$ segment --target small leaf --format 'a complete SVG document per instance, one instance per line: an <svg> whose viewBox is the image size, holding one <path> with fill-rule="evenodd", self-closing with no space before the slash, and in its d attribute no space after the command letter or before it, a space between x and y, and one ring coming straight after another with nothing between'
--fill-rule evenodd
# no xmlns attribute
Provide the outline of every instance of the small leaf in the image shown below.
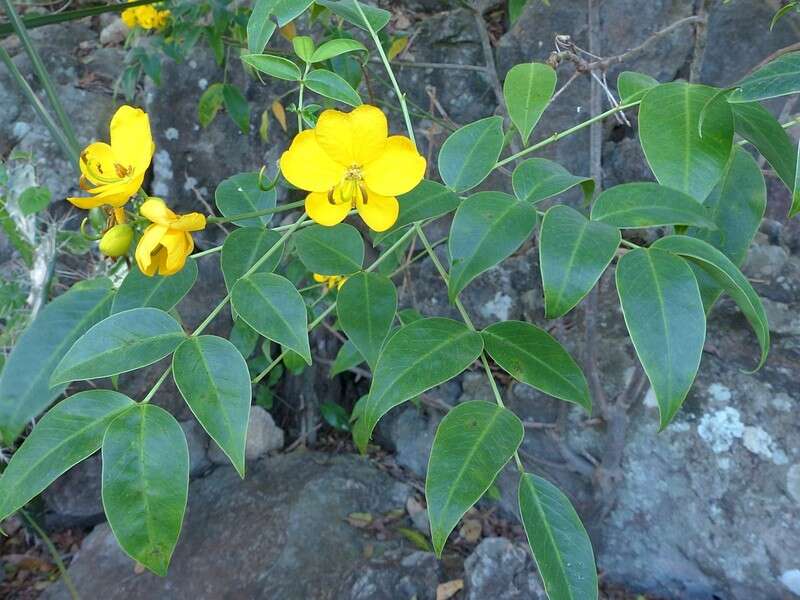
<svg viewBox="0 0 800 600"><path fill-rule="evenodd" d="M363 19L355 6L356 0L314 0L317 5L323 6L350 23L362 29L367 29ZM366 17L367 21L374 31L378 31L384 28L389 22L391 15L388 11L360 2L357 2Z"/></svg>
<svg viewBox="0 0 800 600"><path fill-rule="evenodd" d="M262 52L276 29L276 25L269 17L276 0L256 0L247 24L247 46L250 53L257 54Z"/></svg>
<svg viewBox="0 0 800 600"><path fill-rule="evenodd" d="M390 62L391 61L398 57L405 50L408 45L409 38L404 36L399 37L395 37L386 53L388 58Z"/></svg>
<svg viewBox="0 0 800 600"><path fill-rule="evenodd" d="M207 88L202 94L198 103L198 118L200 125L204 128L211 124L219 111L223 105L223 84L219 83L214 83Z"/></svg>
<svg viewBox="0 0 800 600"><path fill-rule="evenodd" d="M800 172L800 147L798 147L797 155L798 157L796 164L795 179L792 191L792 201L788 215L791 218L800 213L800 175L798 175Z"/></svg>
<svg viewBox="0 0 800 600"><path fill-rule="evenodd" d="M523 13L524 9L528 2L528 0L508 0L508 8L509 20L512 25L517 22L520 17Z"/></svg>
<svg viewBox="0 0 800 600"><path fill-rule="evenodd" d="M527 63L514 66L508 71L503 87L503 93L508 107L509 117L519 132L524 144L527 144L529 137L549 103L555 89L557 78L555 70L547 64L541 63Z"/></svg>
<svg viewBox="0 0 800 600"><path fill-rule="evenodd" d="M440 557L447 538L463 516L484 494L491 486L497 475L511 458L521 443L524 435L523 425L517 416L505 408L483 401L470 401L459 404L449 411L437 428L430 455L425 487L427 506L430 520L431 536L436 556Z"/></svg>
<svg viewBox="0 0 800 600"><path fill-rule="evenodd" d="M315 63L322 62L331 58L347 53L361 51L366 52L367 50L365 46L356 40L343 38L334 39L324 43L313 52L309 62Z"/></svg>
<svg viewBox="0 0 800 600"><path fill-rule="evenodd" d="M791 52L782 55L763 66L744 78L738 85L738 89L727 98L730 103L740 103L758 101L779 97L800 92L800 52Z"/></svg>
<svg viewBox="0 0 800 600"><path fill-rule="evenodd" d="M261 228L246 227L235 230L225 239L221 253L220 264L227 289L230 291L238 280L264 255L282 239L277 232ZM283 244L279 249L271 254L261 265L256 272L272 272L280 262L283 254Z"/></svg>
<svg viewBox="0 0 800 600"><path fill-rule="evenodd" d="M315 47L312 38L305 36L294 36L291 40L293 48L297 56L305 62L312 62L311 58L315 51Z"/></svg>
<svg viewBox="0 0 800 600"><path fill-rule="evenodd" d="M249 372L243 357L232 343L220 337L205 335L186 339L174 353L172 367L176 386L199 422L229 458L239 474L243 479L245 471L245 451L251 399L251 386Z"/></svg>
<svg viewBox="0 0 800 600"><path fill-rule="evenodd" d="M679 409L689 390L697 373L705 340L706 324L705 313L696 280L688 264L680 258L661 250L635 249L625 254L618 262L616 273L616 284L626 324L636 352L651 384L659 405L661 430L667 426Z"/></svg>
<svg viewBox="0 0 800 600"><path fill-rule="evenodd" d="M264 54L250 54L241 56L241 60L258 71L279 79L291 81L299 81L303 78L300 70L295 63L282 57Z"/></svg>
<svg viewBox="0 0 800 600"><path fill-rule="evenodd" d="M113 301L111 314L119 313L134 308L152 307L165 311L169 311L191 290L198 276L198 268L195 260L190 258L178 273L170 276L144 276L137 266L133 266L123 281Z"/></svg>
<svg viewBox="0 0 800 600"><path fill-rule="evenodd" d="M591 219L621 228L634 228L655 227L669 225L691 225L712 229L716 227L703 205L692 197L677 190L651 182L635 182L615 186L604 191L596 199L591 210Z"/></svg>
<svg viewBox="0 0 800 600"><path fill-rule="evenodd" d="M272 273L256 273L240 279L232 289L232 304L236 313L263 336L296 352L310 365L311 359L307 330L308 321L305 303L296 288L285 278Z"/></svg>
<svg viewBox="0 0 800 600"><path fill-rule="evenodd" d="M580 405L591 414L591 402L587 381L579 366L558 341L545 331L531 324L519 321L504 321L493 324L482 331L485 349L496 363L518 381L529 385L551 396Z"/></svg>
<svg viewBox="0 0 800 600"><path fill-rule="evenodd" d="M241 214L269 209L276 206L277 193L275 189L263 190L260 185L259 174L255 172L248 172L234 175L220 182L215 191L215 204L224 217L234 217ZM262 216L234 220L231 224L241 227L262 227L268 225L273 217L270 213Z"/></svg>
<svg viewBox="0 0 800 600"><path fill-rule="evenodd" d="M459 196L437 182L428 180L423 180L411 191L398 197L399 207L398 219L392 228L373 237L375 245L382 243L389 235L415 222L436 218L454 211L458 206L460 202Z"/></svg>
<svg viewBox="0 0 800 600"><path fill-rule="evenodd" d="M797 1L791 1L776 11L771 20L769 28L771 32L777 23L777 22L787 14L793 10L797 9Z"/></svg>
<svg viewBox="0 0 800 600"><path fill-rule="evenodd" d="M165 312L154 308L136 308L112 315L95 325L76 341L54 370L51 381L54 385L78 380L108 377L137 369L154 363L173 352L186 336L181 325Z"/></svg>
<svg viewBox="0 0 800 600"><path fill-rule="evenodd" d="M109 524L121 548L132 558L158 575L165 576L169 563L180 533L187 500L189 475L189 454L184 432L176 420L162 408L151 404L139 404L124 412L111 422L105 434L102 447L102 501Z"/></svg>
<svg viewBox="0 0 800 600"><path fill-rule="evenodd" d="M249 106L246 100L237 86L229 84L224 84L223 89L223 98L224 104L229 116L238 126L241 131L246 134L249 132L249 125L250 115Z"/></svg>
<svg viewBox="0 0 800 600"><path fill-rule="evenodd" d="M331 378L336 375L356 367L366 361L360 353L351 340L347 340L340 348L331 366L329 376Z"/></svg>
<svg viewBox="0 0 800 600"><path fill-rule="evenodd" d="M566 496L552 484L537 476L525 473L521 477L519 487L519 508L527 538L548 598L555 600L595 600L598 596L597 571L590 539L579 517Z"/></svg>
<svg viewBox="0 0 800 600"><path fill-rule="evenodd" d="M350 431L349 417L346 411L339 405L332 402L323 402L320 406L320 413L324 420L333 428L342 431Z"/></svg>
<svg viewBox="0 0 800 600"><path fill-rule="evenodd" d="M642 99L645 94L651 89L659 85L659 82L654 78L646 74L630 71L625 71L619 74L617 81L617 87L620 97L620 103L627 104Z"/></svg>
<svg viewBox="0 0 800 600"><path fill-rule="evenodd" d="M337 313L340 326L374 371L381 349L390 331L397 310L397 292L391 280L384 276L372 273L362 272L349 278L339 291L337 298Z"/></svg>
<svg viewBox="0 0 800 600"><path fill-rule="evenodd" d="M235 318L229 336L229 340L236 348L240 353L244 359L249 358L254 352L260 336L256 331L240 318Z"/></svg>
<svg viewBox="0 0 800 600"><path fill-rule="evenodd" d="M313 0L272 0L274 5L273 12L278 22L279 26L284 27L303 13L312 4Z"/></svg>
<svg viewBox="0 0 800 600"><path fill-rule="evenodd" d="M362 267L365 252L363 239L357 229L347 224L341 223L331 227L316 225L309 226L297 232L294 237L296 250L302 263L313 273L324 275L344 275L359 271Z"/></svg>
<svg viewBox="0 0 800 600"><path fill-rule="evenodd" d="M450 231L449 246L451 265L448 292L451 302L477 276L496 265L516 251L531 234L537 220L536 209L529 203L521 202L509 195L499 192L482 192L471 196L463 201L456 212Z"/></svg>
<svg viewBox="0 0 800 600"><path fill-rule="evenodd" d="M21 213L26 216L33 214L45 209L50 204L51 198L51 191L45 186L34 186L26 189L21 193L18 199L18 203Z"/></svg>
<svg viewBox="0 0 800 600"><path fill-rule="evenodd" d="M584 198L591 198L594 190L595 184L593 179L573 175L558 163L541 158L532 158L524 161L517 166L512 175L512 184L515 194L520 200L535 203L562 193L578 185L582 187Z"/></svg>
<svg viewBox="0 0 800 600"><path fill-rule="evenodd" d="M363 407L363 414L354 428L354 440L363 453L379 419L391 409L435 386L442 384L463 371L479 356L483 348L482 337L461 323L445 318L426 318L401 327L387 342L379 356L373 377L369 395Z"/></svg>
<svg viewBox="0 0 800 600"><path fill-rule="evenodd" d="M493 116L470 123L451 134L443 144L438 157L439 172L445 184L455 192L464 192L480 184L493 170L502 150L504 143L503 122L502 117Z"/></svg>
<svg viewBox="0 0 800 600"><path fill-rule="evenodd" d="M306 86L311 90L325 97L356 107L362 104L360 97L357 92L348 82L338 75L330 71L323 69L315 69L308 74L305 80Z"/></svg>

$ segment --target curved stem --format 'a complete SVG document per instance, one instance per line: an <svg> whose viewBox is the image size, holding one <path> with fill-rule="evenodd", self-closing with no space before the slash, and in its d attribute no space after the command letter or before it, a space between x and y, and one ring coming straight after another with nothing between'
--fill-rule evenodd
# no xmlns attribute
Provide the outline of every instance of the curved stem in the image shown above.
<svg viewBox="0 0 800 600"><path fill-rule="evenodd" d="M238 214L231 216L220 217L214 216L207 217L207 222L214 224L227 223L239 221L277 213L284 212L303 207L306 200L300 200L298 201L265 209Z"/></svg>

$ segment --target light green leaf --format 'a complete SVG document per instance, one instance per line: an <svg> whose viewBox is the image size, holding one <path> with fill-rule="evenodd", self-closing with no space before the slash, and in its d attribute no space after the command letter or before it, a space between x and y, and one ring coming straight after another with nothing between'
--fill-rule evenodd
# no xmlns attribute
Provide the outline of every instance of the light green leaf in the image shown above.
<svg viewBox="0 0 800 600"><path fill-rule="evenodd" d="M260 186L258 172L247 172L234 175L220 182L215 191L215 204L223 216L230 217L245 213L270 209L276 206L277 193L275 189L264 190ZM270 224L272 217L271 213L265 215L232 221L232 224L241 227L262 227Z"/></svg>
<svg viewBox="0 0 800 600"><path fill-rule="evenodd" d="M462 202L457 210L450 230L449 245L451 267L448 289L449 298L452 303L459 293L477 276L496 265L516 251L531 234L537 220L537 213L532 204L519 201L511 196L500 192L482 192L471 196Z"/></svg>
<svg viewBox="0 0 800 600"><path fill-rule="evenodd" d="M282 57L265 54L249 54L241 56L241 60L258 71L279 79L291 81L299 81L303 78L300 69L294 62Z"/></svg>
<svg viewBox="0 0 800 600"><path fill-rule="evenodd" d="M312 38L308 36L303 36L297 35L291 39L292 45L296 55L304 61L306 62L310 62L315 49L314 42Z"/></svg>
<svg viewBox="0 0 800 600"><path fill-rule="evenodd" d="M232 304L236 313L263 336L300 354L310 366L311 357L307 331L308 324L306 307L300 294L290 281L283 277L272 273L257 273L241 279L234 286L232 292Z"/></svg>
<svg viewBox="0 0 800 600"><path fill-rule="evenodd" d="M153 404L139 404L124 412L112 421L106 431L102 446L102 501L109 524L121 548L132 558L158 575L165 576L169 563L180 533L187 500L189 475L189 454L184 432L178 423L168 412Z"/></svg>
<svg viewBox="0 0 800 600"><path fill-rule="evenodd" d="M265 253L282 239L277 232L261 228L245 227L234 231L225 239L221 253L220 263L227 290L231 290L238 279L244 275ZM281 245L255 272L272 272L281 261L284 249Z"/></svg>
<svg viewBox="0 0 800 600"><path fill-rule="evenodd" d="M363 357L353 343L348 339L340 348L331 366L329 376L331 378L338 374L358 366L366 360Z"/></svg>
<svg viewBox="0 0 800 600"><path fill-rule="evenodd" d="M678 190L650 182L635 182L615 186L604 191L596 198L591 211L591 219L621 228L632 228L655 227L669 225L691 225L712 229L716 227L703 205L692 197Z"/></svg>
<svg viewBox="0 0 800 600"><path fill-rule="evenodd" d="M738 103L730 105L734 115L735 131L754 146L769 163L791 192L793 188L795 179L797 150L785 130L773 115L758 103Z"/></svg>
<svg viewBox="0 0 800 600"><path fill-rule="evenodd" d="M107 426L120 412L133 405L133 401L126 396L110 390L91 390L81 392L62 401L45 414L12 457L0 478L0 522L23 506L74 465L88 457L99 449Z"/></svg>
<svg viewBox="0 0 800 600"><path fill-rule="evenodd" d="M727 98L730 103L740 103L758 101L783 96L800 92L800 52L789 52L778 57L744 78L738 85L738 89Z"/></svg>
<svg viewBox="0 0 800 600"><path fill-rule="evenodd" d="M800 174L800 151L800 147L798 147L797 155L798 157L796 164L796 174L794 184L792 190L792 203L791 203L788 215L791 218L800 213Z"/></svg>
<svg viewBox="0 0 800 600"><path fill-rule="evenodd" d="M241 354L231 342L217 336L205 335L186 339L174 353L172 367L176 386L199 422L228 457L243 479L245 472L245 451L251 399L251 384L247 366Z"/></svg>
<svg viewBox="0 0 800 600"><path fill-rule="evenodd" d="M625 71L619 74L617 81L617 87L620 97L620 102L624 104L630 103L639 100L652 88L656 87L659 83L656 79L646 74L630 71Z"/></svg>
<svg viewBox="0 0 800 600"><path fill-rule="evenodd" d="M529 137L548 105L555 89L557 78L555 70L547 64L541 63L527 63L514 66L507 73L503 87L503 92L508 109L510 119L518 130L524 144L527 144Z"/></svg>
<svg viewBox="0 0 800 600"><path fill-rule="evenodd" d="M45 209L50 204L51 198L51 191L45 186L34 186L26 189L21 193L17 201L20 209L23 215L30 215Z"/></svg>
<svg viewBox="0 0 800 600"><path fill-rule="evenodd" d="M606 224L588 220L581 214L568 206L556 205L548 210L542 222L539 241L539 260L545 299L545 316L550 319L561 317L575 307L594 286L613 258L622 238L618 229Z"/></svg>
<svg viewBox="0 0 800 600"><path fill-rule="evenodd" d="M273 14L277 17L278 25L282 27L292 21L303 13L313 2L313 0L273 0L274 5Z"/></svg>
<svg viewBox="0 0 800 600"><path fill-rule="evenodd" d="M95 324L105 318L109 313L113 297L110 280L102 279L76 285L44 307L18 340L6 361L0 377L0 436L3 446L10 446L31 419L35 418L65 389L66 385L50 385L50 377L53 370L76 340Z"/></svg>
<svg viewBox="0 0 800 600"><path fill-rule="evenodd" d="M375 369L380 351L393 323L397 307L397 292L391 280L384 276L373 273L361 272L349 278L339 291L337 298L337 313L340 326L361 354L367 361L371 369Z"/></svg>
<svg viewBox="0 0 800 600"><path fill-rule="evenodd" d="M276 24L269 18L276 0L256 0L247 24L247 47L250 53L254 54L258 54L262 52L276 29Z"/></svg>
<svg viewBox="0 0 800 600"><path fill-rule="evenodd" d="M497 475L512 457L523 440L524 430L521 420L509 410L485 401L471 401L457 405L446 415L437 428L430 455L425 487L432 542L436 555L440 557L447 538L463 516L484 494L491 486Z"/></svg>
<svg viewBox="0 0 800 600"><path fill-rule="evenodd" d="M324 43L314 51L309 62L315 63L322 62L331 58L347 53L361 51L366 52L367 50L365 46L356 40L344 38L334 39Z"/></svg>
<svg viewBox="0 0 800 600"><path fill-rule="evenodd" d="M547 481L534 475L523 473L521 477L519 487L519 508L527 538L548 598L552 600L595 600L598 596L598 578L591 541L579 517L567 497L557 488Z"/></svg>
<svg viewBox="0 0 800 600"><path fill-rule="evenodd" d="M365 25L364 20L354 5L356 0L315 0L315 4L323 6L342 18L346 21L362 29L367 29ZM378 31L384 28L390 19L391 15L388 11L378 8L374 6L358 2L368 22L374 31Z"/></svg>
<svg viewBox="0 0 800 600"><path fill-rule="evenodd" d="M515 169L512 176L512 185L517 198L534 204L567 191L577 185L581 185L585 199L593 195L595 184L593 179L573 175L558 163L542 158L534 158L523 161Z"/></svg>
<svg viewBox="0 0 800 600"><path fill-rule="evenodd" d="M449 319L436 317L419 320L402 327L389 339L379 356L373 377L369 395L363 409L363 414L354 428L354 439L360 450L364 453L373 430L380 418L391 409L456 376L469 366L480 354L483 348L482 337L461 323Z"/></svg>
<svg viewBox="0 0 800 600"><path fill-rule="evenodd" d="M198 120L203 129L212 123L222 106L224 101L223 96L223 84L219 83L213 83L203 93L200 98L198 104Z"/></svg>
<svg viewBox="0 0 800 600"><path fill-rule="evenodd" d="M591 400L586 379L579 366L558 341L545 331L531 324L519 321L504 321L493 324L482 331L485 349L496 363L518 381L529 385L551 396L580 405L591 414Z"/></svg>
<svg viewBox="0 0 800 600"><path fill-rule="evenodd" d="M440 175L445 184L455 192L464 192L480 184L493 170L502 150L504 143L503 122L502 117L493 116L470 123L451 134L443 144L438 157L438 166Z"/></svg>
<svg viewBox="0 0 800 600"><path fill-rule="evenodd" d="M294 237L296 250L302 263L313 273L324 275L345 275L361 270L365 252L363 239L357 229L347 224L341 223L332 227L327 227L319 225L312 225L297 232Z"/></svg>
<svg viewBox="0 0 800 600"><path fill-rule="evenodd" d="M388 231L377 234L373 237L375 245L379 244L390 235L415 222L439 217L454 211L458 206L460 202L459 196L436 181L424 180L411 191L398 197L399 207L399 213L397 221Z"/></svg>
<svg viewBox="0 0 800 600"><path fill-rule="evenodd" d="M650 381L659 406L661 430L667 426L679 409L693 382L698 369L705 339L706 324L705 313L696 280L690 267L683 259L661 250L635 249L625 254L618 262L616 273L616 283L625 321L638 357Z"/></svg>
<svg viewBox="0 0 800 600"><path fill-rule="evenodd" d="M136 308L112 315L95 325L76 341L56 367L51 378L53 385L79 380L108 377L140 368L152 364L172 353L186 337L182 327L175 319L165 312L154 308Z"/></svg>
<svg viewBox="0 0 800 600"><path fill-rule="evenodd" d="M323 96L343 103L351 106L356 107L362 104L361 98L356 90L344 79L335 73L324 69L316 69L307 74L305 81L306 86L311 90Z"/></svg>
<svg viewBox="0 0 800 600"><path fill-rule="evenodd" d="M700 115L707 103L719 91L714 88L680 82L673 82L655 87L647 92L641 102L639 114L640 140L647 161L659 183L684 192L702 203L722 176L732 150L733 132L733 118L731 108L724 102L712 102L704 113L703 134L700 138L699 123Z"/></svg>
<svg viewBox="0 0 800 600"><path fill-rule="evenodd" d="M146 276L134 265L123 281L113 301L111 312L113 314L134 308L152 307L165 311L171 310L192 288L197 278L198 268L195 259L189 259L179 272L170 276Z"/></svg>

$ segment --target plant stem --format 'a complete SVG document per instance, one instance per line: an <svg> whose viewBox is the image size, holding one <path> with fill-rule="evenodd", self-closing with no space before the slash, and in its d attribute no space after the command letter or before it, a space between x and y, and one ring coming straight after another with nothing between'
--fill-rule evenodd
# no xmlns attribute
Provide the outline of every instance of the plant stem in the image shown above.
<svg viewBox="0 0 800 600"><path fill-rule="evenodd" d="M65 586L73 600L81 600L78 592L57 549L50 538L46 533L39 525L36 520L32 518L26 510L22 509L19 511L24 518L41 539L51 555L58 569Z"/></svg>
<svg viewBox="0 0 800 600"><path fill-rule="evenodd" d="M265 209L243 213L227 217L223 217L211 216L207 218L207 223L217 224L234 222L287 211L303 207L305 203L305 200L298 201Z"/></svg>
<svg viewBox="0 0 800 600"><path fill-rule="evenodd" d="M222 250L222 245L218 245L220 246L215 246L194 254L190 256L196 259L205 256L218 252Z"/></svg>
<svg viewBox="0 0 800 600"><path fill-rule="evenodd" d="M416 148L416 142L410 115L406 103L405 95L401 90L394 74L393 70L381 44L377 34L368 20L358 0L353 0L353 3L360 16L374 43L397 96L403 114L408 135Z"/></svg>
<svg viewBox="0 0 800 600"><path fill-rule="evenodd" d="M302 79L300 82L298 94L298 107L297 111L298 127L298 132L303 132L303 117L302 115L304 98L305 80L309 72L310 67L310 63L306 63Z"/></svg>

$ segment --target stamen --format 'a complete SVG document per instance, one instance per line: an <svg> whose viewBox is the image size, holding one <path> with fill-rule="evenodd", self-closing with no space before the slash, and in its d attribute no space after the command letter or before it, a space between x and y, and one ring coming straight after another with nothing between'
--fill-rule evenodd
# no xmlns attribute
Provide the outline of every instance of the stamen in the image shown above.
<svg viewBox="0 0 800 600"><path fill-rule="evenodd" d="M328 195L328 200L330 204L335 206L336 204L335 200L334 199L334 189L336 188L333 188L329 190Z"/></svg>
<svg viewBox="0 0 800 600"><path fill-rule="evenodd" d="M362 196L362 203L367 206L368 200L368 195L366 187L363 183L359 182L359 189Z"/></svg>

